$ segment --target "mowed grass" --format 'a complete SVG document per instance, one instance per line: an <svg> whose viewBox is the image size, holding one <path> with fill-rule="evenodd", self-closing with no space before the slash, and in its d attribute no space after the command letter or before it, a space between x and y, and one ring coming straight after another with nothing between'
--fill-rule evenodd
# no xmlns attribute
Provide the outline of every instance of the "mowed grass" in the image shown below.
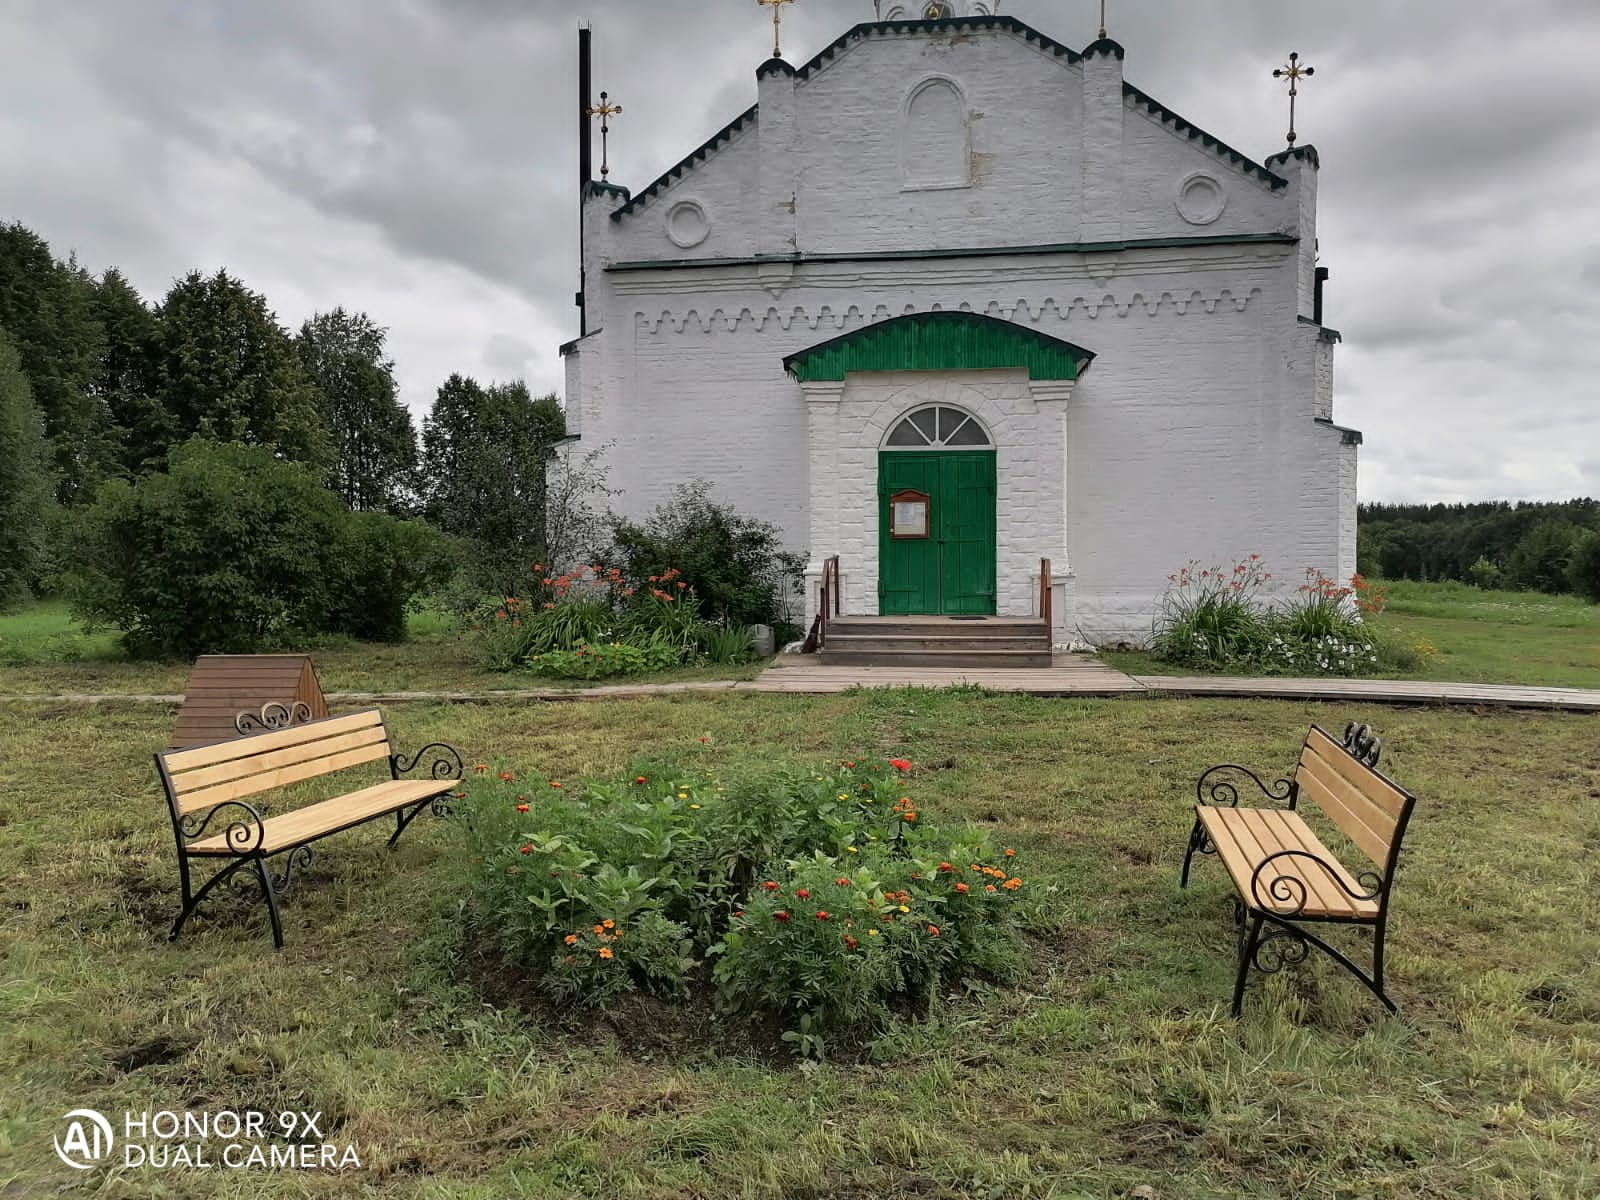
<svg viewBox="0 0 1600 1200"><path fill-rule="evenodd" d="M569 1028L487 1001L464 966L462 892L449 823L423 818L392 854L375 826L331 837L284 904L287 949L273 953L259 902L228 896L168 945L176 882L171 834L148 756L165 742L174 714L158 705L0 709L0 1196L94 1193L106 1197L787 1197L1124 1197L1146 1184L1161 1198L1374 1197L1576 1200L1600 1195L1600 760L1600 717L1215 701L1073 701L966 692L880 691L821 698L715 695L579 705L400 705L389 710L398 741L452 740L472 758L503 754L540 780L614 771L635 754L676 755L710 770L874 752L912 757L914 795L939 815L987 823L1012 847L1038 908L1023 982L954 996L933 1023L905 1025L855 1057L798 1068L742 1055L731 1037L675 1050L598 1015ZM1322 960L1252 984L1242 1022L1225 1017L1234 964L1228 885L1218 863L1202 859L1187 893L1176 887L1197 773L1223 759L1286 770L1310 721L1338 729L1349 719L1369 720L1386 739L1386 768L1421 797L1396 883L1390 965L1398 1020ZM67 1170L50 1148L62 1114L73 1108L322 1110L329 1140L355 1144L363 1166L342 1174Z"/></svg>
<svg viewBox="0 0 1600 1200"><path fill-rule="evenodd" d="M0 694L178 695L183 693L193 663L129 661L115 631L84 632L71 618L65 603L47 602L0 617ZM323 638L299 648L313 657L323 689L328 692L446 692L465 693L594 686L586 683L548 679L525 672L494 673L480 667L473 638L445 614L427 610L409 616L407 642L396 644L360 643L347 638ZM741 666L687 667L651 676L651 682L754 677L765 663ZM599 680L599 684L626 683L629 679Z"/></svg>
<svg viewBox="0 0 1600 1200"><path fill-rule="evenodd" d="M1600 688L1600 607L1574 596L1483 590L1458 583L1416 583L1403 581L1378 583L1389 596L1384 613L1372 619L1376 627L1413 641L1424 641L1435 651L1419 671L1382 673L1383 677L1428 679L1439 681ZM1193 674L1140 651L1108 651L1101 656L1109 665L1133 674Z"/></svg>

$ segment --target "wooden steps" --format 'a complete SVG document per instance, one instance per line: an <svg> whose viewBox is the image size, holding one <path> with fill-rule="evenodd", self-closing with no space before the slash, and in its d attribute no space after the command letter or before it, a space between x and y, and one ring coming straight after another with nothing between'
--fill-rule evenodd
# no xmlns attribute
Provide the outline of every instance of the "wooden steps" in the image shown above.
<svg viewBox="0 0 1600 1200"><path fill-rule="evenodd" d="M1052 663L1052 638L1046 622L1036 618L985 617L969 618L896 616L892 617L837 617L828 623L826 644L818 657L822 666L961 668L1049 668Z"/></svg>

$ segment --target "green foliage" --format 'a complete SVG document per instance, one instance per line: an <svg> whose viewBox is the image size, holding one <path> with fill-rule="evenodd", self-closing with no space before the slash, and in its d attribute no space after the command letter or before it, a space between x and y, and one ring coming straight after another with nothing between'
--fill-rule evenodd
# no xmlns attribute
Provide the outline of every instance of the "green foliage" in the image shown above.
<svg viewBox="0 0 1600 1200"><path fill-rule="evenodd" d="M1548 518L1534 525L1512 551L1506 567L1506 580L1516 589L1558 594L1566 591L1568 586L1567 571L1573 548L1580 530L1566 521Z"/></svg>
<svg viewBox="0 0 1600 1200"><path fill-rule="evenodd" d="M1593 604L1600 604L1600 532L1592 531L1583 535L1573 544L1568 569L1568 581L1571 591Z"/></svg>
<svg viewBox="0 0 1600 1200"><path fill-rule="evenodd" d="M441 387L423 428L424 500L426 512L439 527L466 543L466 570L480 589L498 596L532 594L533 564L549 562L554 557L546 524L549 505L548 461L565 433L565 417L554 395L534 400L523 382L482 386L472 379L453 374Z"/></svg>
<svg viewBox="0 0 1600 1200"><path fill-rule="evenodd" d="M1488 559L1480 556L1466 571L1468 580L1473 586L1483 589L1497 588L1502 580L1502 572L1499 566Z"/></svg>
<svg viewBox="0 0 1600 1200"><path fill-rule="evenodd" d="M122 475L137 476L162 467L169 447L179 438L174 421L157 398L154 366L159 343L159 329L156 316L118 270L107 270L94 292L93 311L104 333L105 345L94 387L115 426L118 462Z"/></svg>
<svg viewBox="0 0 1600 1200"><path fill-rule="evenodd" d="M1017 900L1025 883L1008 869L1013 855L977 829L940 830L910 799L909 761L850 760L809 770L764 770L723 783L712 771L640 762L614 781L519 781L511 770L483 767L466 795L469 874L476 922L484 935L518 967L539 972L539 985L557 1002L603 1007L639 987L661 994L706 991L726 1013L779 1019L802 1054L821 1054L832 1039L877 1033L892 1016L926 1012L947 984L964 977L1006 978L1017 967Z"/></svg>
<svg viewBox="0 0 1600 1200"><path fill-rule="evenodd" d="M47 516L53 507L47 443L45 439L43 422L22 369L19 356L4 332L0 328L0 612L15 607L28 599L47 552Z"/></svg>
<svg viewBox="0 0 1600 1200"><path fill-rule="evenodd" d="M1600 500L1585 498L1562 502L1490 502L1466 504L1372 504L1359 507L1358 560L1362 572L1393 580L1474 582L1481 586L1506 586L1542 591L1541 584L1522 583L1509 577L1511 560L1520 543L1541 523L1552 521L1579 529L1600 530ZM1475 566L1481 562L1497 565L1508 573L1505 580L1474 577ZM1537 572L1548 583L1555 578L1546 571Z"/></svg>
<svg viewBox="0 0 1600 1200"><path fill-rule="evenodd" d="M1261 565L1257 555L1229 571L1192 562L1169 577L1169 586L1159 607L1153 648L1159 657L1181 666L1221 670L1229 665L1258 659L1269 637L1257 597L1271 577Z"/></svg>
<svg viewBox="0 0 1600 1200"><path fill-rule="evenodd" d="M286 458L323 467L333 460L333 451L317 405L317 394L306 378L289 335L279 325L264 298L221 270L209 278L193 271L174 284L158 308L159 328L153 367L159 403L172 420L175 439L199 435L211 440L276 447Z"/></svg>
<svg viewBox="0 0 1600 1200"><path fill-rule="evenodd" d="M754 646L749 627L716 623L706 623L701 626L696 635L697 644L702 657L709 663L721 665L736 665L750 661L754 656Z"/></svg>
<svg viewBox="0 0 1600 1200"><path fill-rule="evenodd" d="M554 650L532 655L526 662L533 674L557 678L592 680L616 676L638 675L665 670L682 663L682 649L667 643L638 644L615 642L582 644L572 650Z"/></svg>
<svg viewBox="0 0 1600 1200"><path fill-rule="evenodd" d="M436 531L373 514L351 515L309 469L279 460L266 448L195 440L172 452L170 472L132 483L107 483L82 523L82 560L73 582L75 612L88 623L119 627L131 654L186 657L205 652L247 652L286 645L292 639L325 632L394 637L403 630L403 606L445 567L443 543Z"/></svg>
<svg viewBox="0 0 1600 1200"><path fill-rule="evenodd" d="M613 524L612 537L617 562L631 578L640 579L675 567L697 595L701 616L739 626L754 624L780 625L785 621L790 599L796 594L803 565L802 557L783 550L781 532L769 523L738 514L731 506L712 501L709 483L698 481L679 485L669 501L657 507L643 524L620 519Z"/></svg>
<svg viewBox="0 0 1600 1200"><path fill-rule="evenodd" d="M386 332L364 313L349 313L340 307L304 322L294 343L300 364L316 395L317 408L331 433L335 457L329 484L352 510L400 512L408 505L417 463L416 437L410 413L399 400L392 362L385 355Z"/></svg>

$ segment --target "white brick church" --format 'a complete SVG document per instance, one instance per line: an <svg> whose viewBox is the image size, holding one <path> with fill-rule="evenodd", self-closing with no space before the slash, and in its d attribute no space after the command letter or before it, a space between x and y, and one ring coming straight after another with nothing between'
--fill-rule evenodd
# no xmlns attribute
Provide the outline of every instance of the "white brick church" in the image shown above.
<svg viewBox="0 0 1600 1200"><path fill-rule="evenodd" d="M584 187L584 336L566 347L568 428L604 454L621 511L641 516L683 481L702 477L741 512L774 522L809 560L808 622L825 559L838 555L846 614L1039 614L1041 559L1049 559L1056 641L1146 640L1167 577L1190 559L1227 562L1258 553L1285 579L1311 566L1342 579L1354 572L1357 433L1332 423L1332 330L1323 326L1316 249L1317 153L1306 145L1253 162L1124 80L1124 48L1104 37L1079 52L978 0L860 1L870 17L799 68L775 57L757 69L757 102L638 193L603 182Z"/></svg>

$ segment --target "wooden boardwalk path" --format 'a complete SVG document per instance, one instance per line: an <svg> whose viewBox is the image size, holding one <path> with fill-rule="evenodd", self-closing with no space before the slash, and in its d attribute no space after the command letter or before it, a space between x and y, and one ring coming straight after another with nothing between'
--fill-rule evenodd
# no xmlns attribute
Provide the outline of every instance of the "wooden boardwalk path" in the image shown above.
<svg viewBox="0 0 1600 1200"><path fill-rule="evenodd" d="M477 692L411 691L327 693L328 702L340 705L414 702L502 703L583 702L725 692L808 695L838 694L855 688L975 686L994 691L1046 696L1123 697L1224 697L1535 709L1600 713L1600 689L1396 680L1316 678L1130 676L1087 656L1059 654L1050 668L823 667L813 658L781 660L753 680L622 684L583 689L552 688ZM0 703L97 703L104 702L181 704L179 695L69 693L0 695Z"/></svg>

